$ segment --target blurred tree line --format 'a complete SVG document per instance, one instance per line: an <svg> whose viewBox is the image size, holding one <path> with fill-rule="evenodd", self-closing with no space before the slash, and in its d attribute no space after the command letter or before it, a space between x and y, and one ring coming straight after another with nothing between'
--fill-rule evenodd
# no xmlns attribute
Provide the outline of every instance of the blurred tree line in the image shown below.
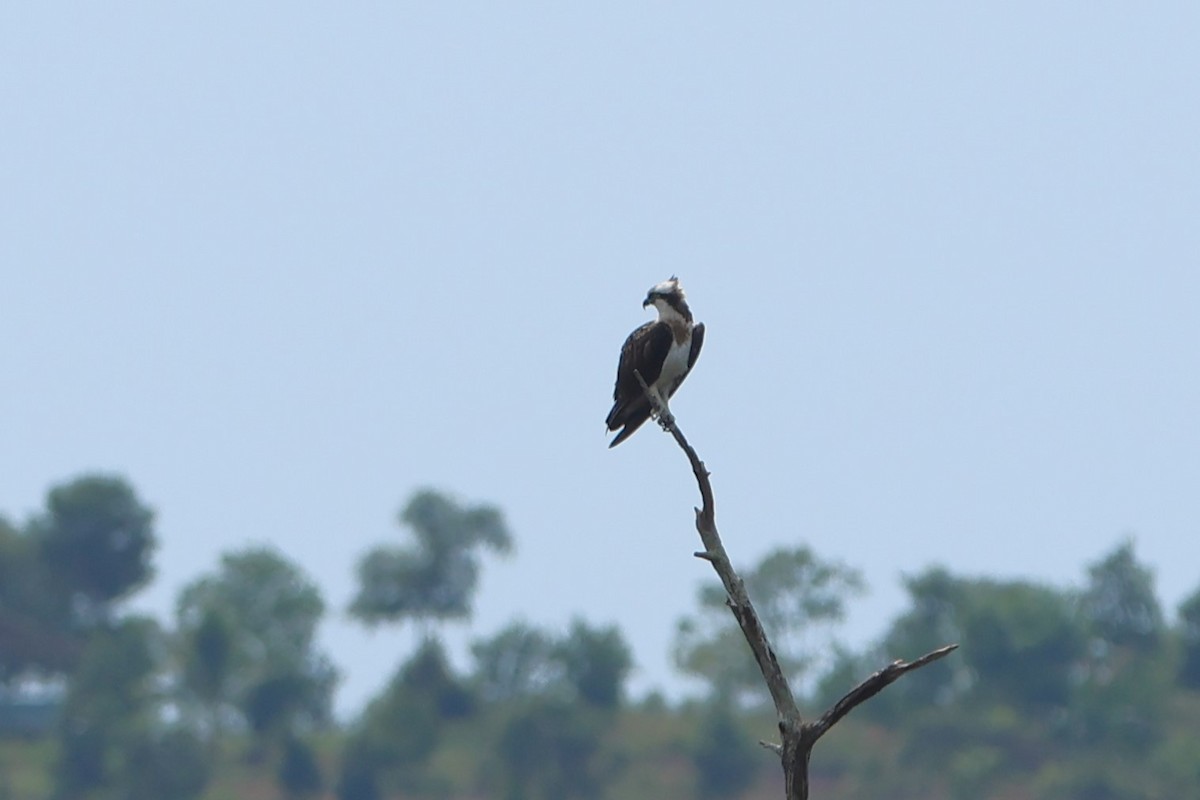
<svg viewBox="0 0 1200 800"><path fill-rule="evenodd" d="M282 554L264 547L224 555L217 570L194 581L180 592L173 629L126 609L126 601L152 579L155 546L154 515L124 479L105 475L87 475L50 489L43 511L22 526L0 520L0 678L9 698L26 692L61 697L51 732L58 746L53 771L54 798L186 798L199 796L208 784L226 732L237 730L249 740L246 758L264 762L288 754L291 760L313 761L303 736L330 724L336 670L315 645L315 632L325 608L317 587Z"/></svg>
<svg viewBox="0 0 1200 800"><path fill-rule="evenodd" d="M318 587L283 554L267 546L230 552L179 592L173 619L164 623L129 610L128 601L153 578L154 514L121 477L88 474L50 489L44 509L20 525L0 517L0 739L0 798L188 798L238 795L229 774L270 775L278 797L353 799L486 797L516 800L659 796L733 798L756 792L773 796L779 767L755 740L769 737L774 724L752 659L714 581L700 586L695 612L680 620L670 649L677 667L705 687L702 696L671 707L658 695L631 704L624 688L634 659L619 629L576 619L563 631L545 630L519 620L471 644L469 668L456 670L441 639L445 623L469 620L485 556L510 554L515 542L500 510L424 489L412 495L397 516L402 538L364 553L349 614L364 626L411 625L418 644L356 719L335 726L330 709L338 673L314 637L327 609ZM848 602L865 588L859 572L801 546L777 548L741 572L782 663L818 713L868 673L897 658L911 658L950 641L962 643L958 653L908 676L856 711L820 749L812 773L830 797L1015 798L1080 800L1191 796L1200 782L1200 588L1167 620L1150 573L1127 540L1089 565L1078 586L962 576L936 566L905 579L908 601L876 645L854 652L835 638ZM5 748L22 747L21 735L51 742L45 794L14 789ZM23 727L17 712L27 697L53 697L49 728Z"/></svg>

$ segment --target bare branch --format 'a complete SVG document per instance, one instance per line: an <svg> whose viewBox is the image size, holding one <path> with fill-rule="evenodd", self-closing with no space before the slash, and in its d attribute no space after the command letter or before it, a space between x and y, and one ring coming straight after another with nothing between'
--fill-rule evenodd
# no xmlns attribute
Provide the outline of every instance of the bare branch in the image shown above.
<svg viewBox="0 0 1200 800"><path fill-rule="evenodd" d="M814 743L835 724L858 705L870 698L906 673L946 656L957 648L957 643L941 647L910 662L898 660L877 671L860 683L838 701L816 722L808 725L809 734Z"/></svg>
<svg viewBox="0 0 1200 800"><path fill-rule="evenodd" d="M700 490L703 506L696 511L696 526L705 549L701 557L710 562L720 578L727 592L730 607L739 624L757 662L777 712L781 726L798 729L804 724L785 676L746 591L742 580L734 570L718 533L715 521L715 504L708 471L675 422L649 390L641 375L635 369L635 376L645 392L661 426L670 433L689 459Z"/></svg>
<svg viewBox="0 0 1200 800"><path fill-rule="evenodd" d="M873 674L848 693L814 723L804 723L787 680L747 593L743 581L733 568L722 543L715 522L715 503L708 471L677 425L674 418L650 390L637 369L634 374L645 393L660 426L673 437L690 462L702 499L702 508L695 509L696 526L705 549L692 555L710 562L720 578L727 594L727 601L752 651L776 709L782 744L759 741L760 745L780 756L784 773L786 800L808 800L808 769L812 749L818 739L854 708L908 672L941 658L958 647L953 643L910 662L896 661Z"/></svg>

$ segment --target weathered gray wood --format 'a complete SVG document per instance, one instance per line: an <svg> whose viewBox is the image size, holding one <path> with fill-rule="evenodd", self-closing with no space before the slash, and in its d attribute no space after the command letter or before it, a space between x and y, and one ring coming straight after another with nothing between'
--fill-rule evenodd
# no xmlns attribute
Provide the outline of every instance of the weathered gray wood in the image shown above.
<svg viewBox="0 0 1200 800"><path fill-rule="evenodd" d="M715 520L715 503L708 471L677 425L673 417L648 390L647 395L661 428L671 434L690 462L702 499L702 507L695 509L695 523L705 550L693 554L711 563L727 592L729 606L739 624L757 662L777 713L781 744L759 742L779 755L784 774L786 800L808 800L808 770L813 746L829 729L854 708L908 672L945 656L957 648L957 644L946 645L911 662L896 661L877 671L851 690L814 722L804 722L789 685L740 577L733 568L719 535ZM635 375L645 392L647 384L635 370Z"/></svg>

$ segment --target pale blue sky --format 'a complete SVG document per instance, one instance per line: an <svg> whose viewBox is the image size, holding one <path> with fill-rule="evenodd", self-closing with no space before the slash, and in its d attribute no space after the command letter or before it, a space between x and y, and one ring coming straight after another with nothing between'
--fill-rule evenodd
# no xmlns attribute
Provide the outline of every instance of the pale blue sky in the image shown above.
<svg viewBox="0 0 1200 800"><path fill-rule="evenodd" d="M574 615L620 624L637 651L636 688L681 689L667 656L673 626L711 570L693 557L695 484L674 443L650 426L611 452L603 428L621 339L648 316L639 305L648 286L678 272L708 333L704 354L672 408L714 474L720 526L735 560L746 565L775 546L802 542L863 569L873 592L855 605L844 634L857 645L875 638L904 602L899 576L939 561L956 571L1078 582L1084 566L1131 533L1171 606L1200 583L1200 88L1200 5L1100 3L728 4L163 4L6 4L0 23L0 511L21 518L38 507L48 485L92 468L124 473L159 513L159 578L136 605L165 614L180 586L214 564L220 551L266 540L278 546L316 578L334 609L323 638L346 675L338 705L355 710L410 649L407 632L366 633L344 618L358 555L397 534L392 515L415 488L430 485L503 507L519 543L515 558L486 565L474 628L451 639L490 633L514 617L557 627Z"/></svg>

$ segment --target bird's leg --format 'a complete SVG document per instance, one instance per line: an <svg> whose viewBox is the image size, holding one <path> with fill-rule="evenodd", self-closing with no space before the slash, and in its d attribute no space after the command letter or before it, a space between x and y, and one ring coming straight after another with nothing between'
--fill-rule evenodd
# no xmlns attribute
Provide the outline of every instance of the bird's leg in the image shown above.
<svg viewBox="0 0 1200 800"><path fill-rule="evenodd" d="M671 414L667 400L657 389L651 388L649 391L653 393L653 397L656 402L652 402L652 416L664 430L668 430L674 423L673 415Z"/></svg>
<svg viewBox="0 0 1200 800"><path fill-rule="evenodd" d="M637 369L632 372L645 393L650 404L650 417L658 422L664 431L670 431L674 424L674 419L670 412L666 399L658 389L648 385Z"/></svg>
<svg viewBox="0 0 1200 800"><path fill-rule="evenodd" d="M647 387L646 392L650 407L650 417L655 420L659 419L660 412L667 409L667 405L661 393L655 387Z"/></svg>

